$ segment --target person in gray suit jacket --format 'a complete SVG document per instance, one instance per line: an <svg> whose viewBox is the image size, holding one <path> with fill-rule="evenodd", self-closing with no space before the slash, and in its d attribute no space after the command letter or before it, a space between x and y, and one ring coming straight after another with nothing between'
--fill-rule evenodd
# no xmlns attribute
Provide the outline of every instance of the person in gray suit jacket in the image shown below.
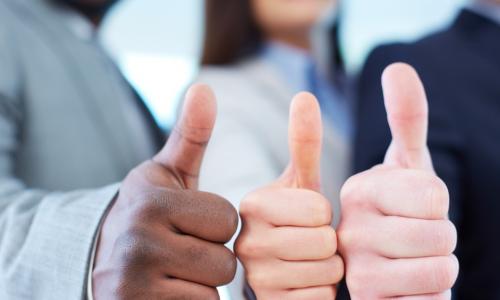
<svg viewBox="0 0 500 300"><path fill-rule="evenodd" d="M233 278L236 262L233 254L222 245L235 233L238 219L235 209L222 197L196 191L198 169L215 119L215 98L206 86L195 86L187 95L184 113L166 145L157 155L153 156L163 141L147 111L96 40L98 25L115 0L0 0L0 299L86 299L156 299L161 298L218 299L216 286L227 283Z"/></svg>
<svg viewBox="0 0 500 300"><path fill-rule="evenodd" d="M202 188L222 195L238 207L245 194L277 178L289 162L287 139L288 112L291 100L295 94L301 91L310 91L318 97L323 114L324 128L322 167L323 192L330 200L335 213L334 224L339 221L339 206L338 197L341 186L349 174L351 127L351 109L341 85L342 64L338 54L331 16L335 16L336 2L328 0L306 1L231 0L223 1L209 0L206 4L206 30L202 62L203 67L196 81L209 84L217 95L220 114L202 169L200 183ZM242 299L243 269L239 268L237 279L229 287L233 299Z"/></svg>

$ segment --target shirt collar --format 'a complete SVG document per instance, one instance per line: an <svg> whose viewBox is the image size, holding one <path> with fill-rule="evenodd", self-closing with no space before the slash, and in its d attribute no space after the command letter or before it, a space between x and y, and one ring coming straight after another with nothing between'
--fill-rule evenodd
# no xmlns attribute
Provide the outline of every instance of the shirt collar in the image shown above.
<svg viewBox="0 0 500 300"><path fill-rule="evenodd" d="M273 41L267 43L264 47L261 53L261 57L275 69L285 78L286 82L292 89L295 92L307 90L308 86L308 82L307 71L313 63L313 58L309 53L301 49L290 46L283 43Z"/></svg>
<svg viewBox="0 0 500 300"><path fill-rule="evenodd" d="M480 15L492 20L500 25L500 5L496 4L487 3L479 2L476 1L468 6L469 9L474 12Z"/></svg>

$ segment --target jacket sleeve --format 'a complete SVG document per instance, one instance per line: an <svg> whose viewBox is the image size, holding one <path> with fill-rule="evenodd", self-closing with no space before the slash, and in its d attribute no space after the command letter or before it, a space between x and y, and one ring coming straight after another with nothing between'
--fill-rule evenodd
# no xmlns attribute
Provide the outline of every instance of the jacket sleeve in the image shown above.
<svg viewBox="0 0 500 300"><path fill-rule="evenodd" d="M86 190L63 192L32 189L15 176L16 154L21 145L20 139L24 119L20 93L22 76L12 43L15 37L10 36L5 25L0 30L0 299L84 299L86 295L86 285L90 253L99 223L117 191L118 185L113 185L94 190Z"/></svg>

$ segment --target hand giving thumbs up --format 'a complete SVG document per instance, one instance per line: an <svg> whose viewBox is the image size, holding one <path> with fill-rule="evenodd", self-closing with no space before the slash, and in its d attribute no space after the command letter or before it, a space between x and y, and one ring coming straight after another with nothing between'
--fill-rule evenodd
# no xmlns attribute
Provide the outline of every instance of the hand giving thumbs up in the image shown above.
<svg viewBox="0 0 500 300"><path fill-rule="evenodd" d="M216 102L211 90L205 86L200 85L192 87L187 95L184 109L179 122L165 146L152 160L145 162L131 171L123 182L116 199L103 223L98 243L96 261L93 272L94 299L198 299L203 300L220 298L215 287L231 282L234 276L236 267L236 258L224 245L233 235L237 226L237 213L230 203L216 195L196 191L199 168L215 122L216 112Z"/></svg>
<svg viewBox="0 0 500 300"><path fill-rule="evenodd" d="M426 144L427 134L428 105L423 85L414 69L404 64L393 64L386 69L382 79L386 109L393 139L383 164L363 173L353 176L344 186L341 193L342 219L338 230L340 251L346 264L346 279L350 294L352 299L450 299L450 290L456 280L458 272L458 261L452 254L456 244L456 229L447 217L449 202L449 196L445 184L434 174L430 155Z"/></svg>
<svg viewBox="0 0 500 300"><path fill-rule="evenodd" d="M332 211L329 201L320 194L320 163L322 132L321 116L319 106L315 98L309 94L303 93L296 96L291 104L289 131L289 143L291 162L280 178L273 183L248 195L242 202L240 212L243 222L242 231L236 242L235 249L245 268L247 281L254 291L258 299L335 299L336 291L335 284L339 282L343 275L343 262L336 253L337 245L336 233L330 225L332 221Z"/></svg>

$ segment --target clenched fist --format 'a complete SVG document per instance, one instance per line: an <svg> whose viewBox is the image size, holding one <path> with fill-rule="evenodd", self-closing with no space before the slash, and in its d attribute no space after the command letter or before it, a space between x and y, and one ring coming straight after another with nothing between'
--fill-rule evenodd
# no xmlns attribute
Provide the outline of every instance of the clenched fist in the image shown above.
<svg viewBox="0 0 500 300"><path fill-rule="evenodd" d="M194 87L188 92L182 116L165 147L151 161L147 161L130 172L121 187L117 198L103 224L98 243L96 260L93 272L93 291L95 300L124 299L219 299L216 287L230 282L234 277L236 265L235 257L224 245L233 235L237 226L237 213L230 203L218 196L196 191L199 167L215 121L216 105L214 97L209 88L200 85Z"/></svg>
<svg viewBox="0 0 500 300"><path fill-rule="evenodd" d="M245 269L246 279L259 300L273 299L320 299L324 300L335 299L336 293L335 284L339 282L343 276L343 262L337 254L337 239L335 231L330 225L332 221L332 211L329 201L319 193L320 187L320 164L322 131L321 116L318 103L312 95L302 93L295 97L292 103L290 115L289 140L291 163L282 176L275 182L248 195L241 203L240 212L243 222L242 230L235 244L235 250Z"/></svg>
<svg viewBox="0 0 500 300"><path fill-rule="evenodd" d="M448 220L449 196L446 186L434 173L429 151L426 145L428 108L425 92L417 74L409 65L395 64L386 69L383 76L383 85L386 109L393 139L383 164L349 179L343 188L341 193L342 217L338 231L339 249L346 263L346 280L352 300L377 299L450 299L450 290L458 276L458 261L452 254L456 246L457 234L454 225Z"/></svg>

